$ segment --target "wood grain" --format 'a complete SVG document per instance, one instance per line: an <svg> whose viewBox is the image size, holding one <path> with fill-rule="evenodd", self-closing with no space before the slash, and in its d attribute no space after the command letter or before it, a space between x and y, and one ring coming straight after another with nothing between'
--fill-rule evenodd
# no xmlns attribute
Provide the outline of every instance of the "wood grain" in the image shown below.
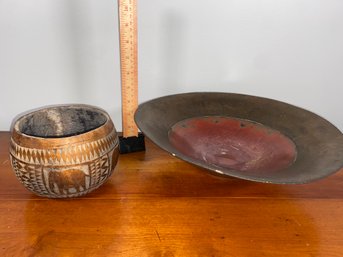
<svg viewBox="0 0 343 257"><path fill-rule="evenodd" d="M53 200L35 196L24 188L16 178L10 166L8 155L9 132L0 132L0 256L202 256L343 256L343 173L339 172L325 179L305 185L276 185L256 183L230 178L215 177L200 169L168 155L147 140L147 151L121 155L114 173L107 183L97 190L84 197L70 200Z"/></svg>

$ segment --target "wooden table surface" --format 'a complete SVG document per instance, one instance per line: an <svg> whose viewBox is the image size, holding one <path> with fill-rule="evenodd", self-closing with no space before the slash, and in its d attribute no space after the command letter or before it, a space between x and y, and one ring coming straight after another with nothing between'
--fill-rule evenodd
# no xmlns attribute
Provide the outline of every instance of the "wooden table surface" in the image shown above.
<svg viewBox="0 0 343 257"><path fill-rule="evenodd" d="M222 178L211 175L200 169L171 156L146 140L147 148L145 152L132 153L121 156L113 174L109 181L97 190L82 198L63 200L55 200L38 197L26 190L17 180L11 168L8 154L9 132L0 132L0 256L162 256L167 257L176 256L325 256L343 257L343 171L339 172L325 179L305 185L277 185L257 183L231 178Z"/></svg>

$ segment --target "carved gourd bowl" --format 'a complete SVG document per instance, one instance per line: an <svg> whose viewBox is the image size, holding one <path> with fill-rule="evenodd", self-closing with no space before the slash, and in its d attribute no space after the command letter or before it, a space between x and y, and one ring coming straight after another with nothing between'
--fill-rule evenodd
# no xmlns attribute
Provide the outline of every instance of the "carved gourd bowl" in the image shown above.
<svg viewBox="0 0 343 257"><path fill-rule="evenodd" d="M26 188L40 196L52 198L61 198L76 197L84 195L99 187L110 177L117 162L119 154L118 137L116 130L108 114L103 110L96 107L85 105L59 105L39 109L28 113L21 116L14 121L11 135L10 152L11 161L15 174L19 180Z"/></svg>

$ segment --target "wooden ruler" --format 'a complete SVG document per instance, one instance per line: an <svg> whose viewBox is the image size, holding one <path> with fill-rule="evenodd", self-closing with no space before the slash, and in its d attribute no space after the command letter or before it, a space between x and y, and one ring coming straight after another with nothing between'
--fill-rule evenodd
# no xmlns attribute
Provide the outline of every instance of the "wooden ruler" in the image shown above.
<svg viewBox="0 0 343 257"><path fill-rule="evenodd" d="M118 0L120 40L120 54L121 76L122 111L122 123L123 137L138 136L138 129L134 121L134 113L138 106L138 69L137 46L137 5L136 0Z"/></svg>

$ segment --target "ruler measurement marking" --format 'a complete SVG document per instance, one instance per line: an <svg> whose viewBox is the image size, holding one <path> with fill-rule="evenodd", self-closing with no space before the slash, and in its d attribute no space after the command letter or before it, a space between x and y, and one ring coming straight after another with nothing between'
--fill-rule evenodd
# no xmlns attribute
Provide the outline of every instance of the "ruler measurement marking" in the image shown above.
<svg viewBox="0 0 343 257"><path fill-rule="evenodd" d="M120 45L121 74L122 94L122 110L123 132L123 137L138 136L138 129L134 121L134 113L138 105L138 77L137 68L138 64L137 57L137 17L136 8L137 10L136 0L118 0L119 10Z"/></svg>

